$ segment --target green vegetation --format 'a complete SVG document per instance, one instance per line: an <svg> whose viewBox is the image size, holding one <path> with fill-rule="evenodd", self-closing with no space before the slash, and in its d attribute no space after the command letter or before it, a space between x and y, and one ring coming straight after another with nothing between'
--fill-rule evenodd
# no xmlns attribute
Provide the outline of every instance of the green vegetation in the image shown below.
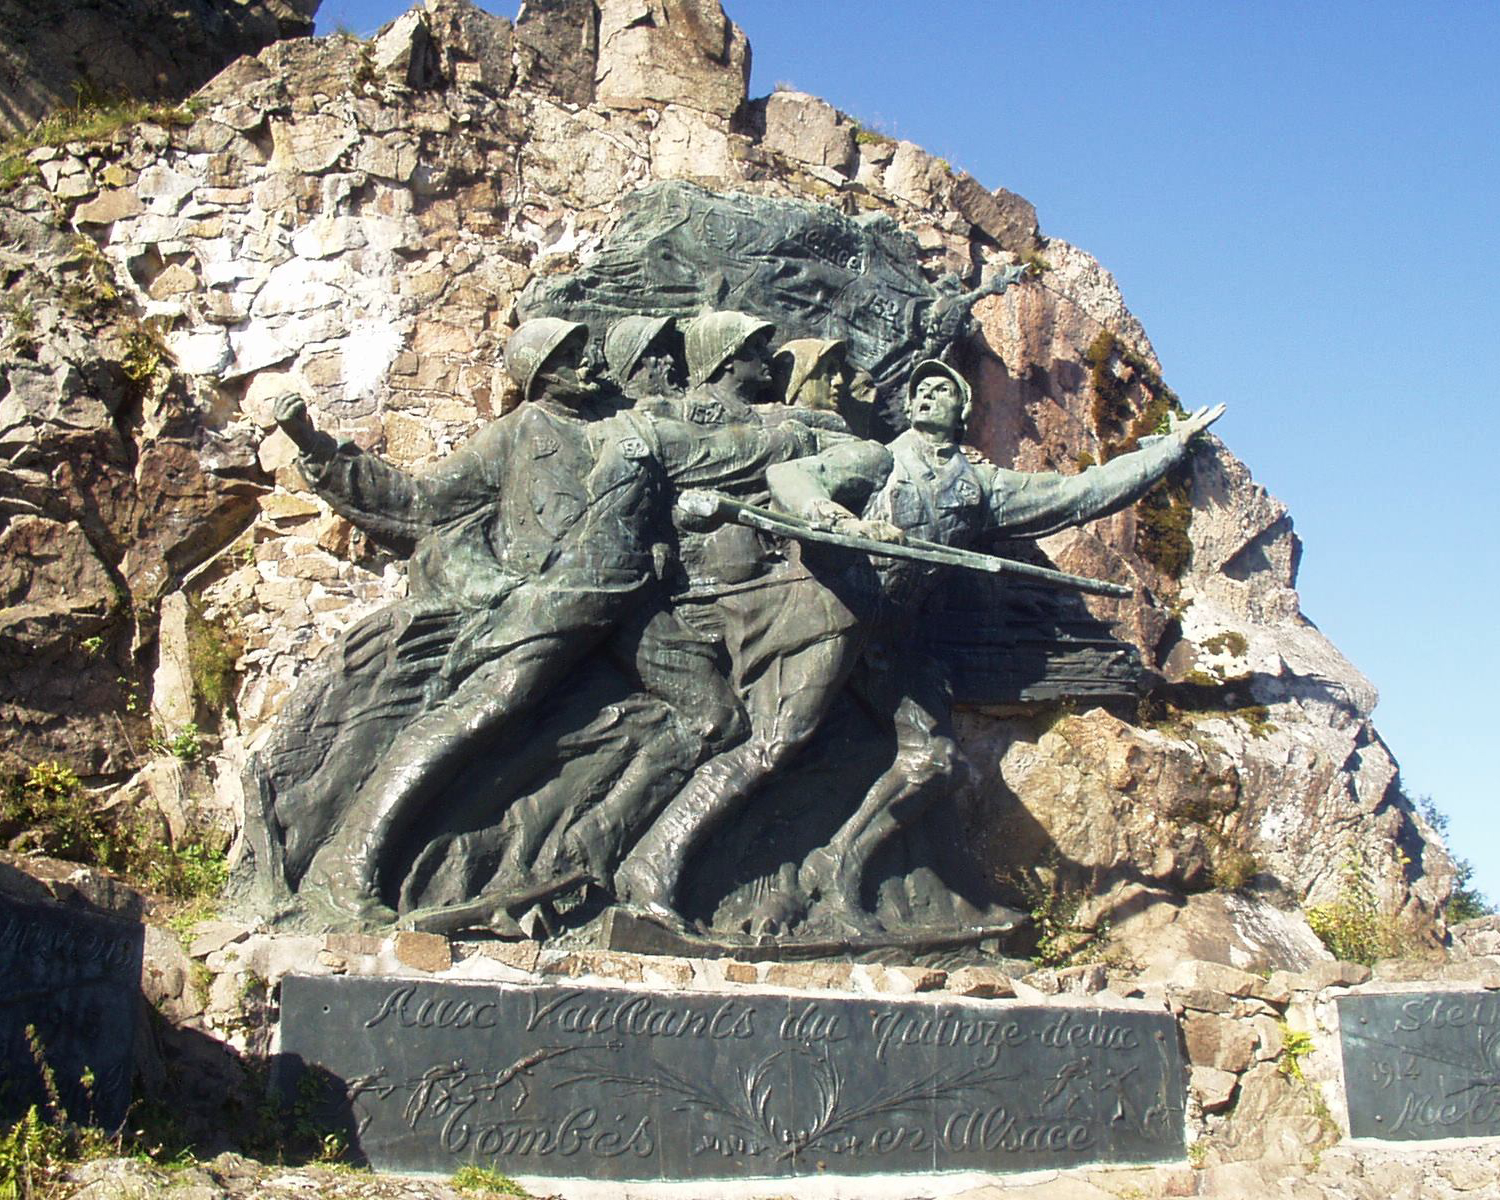
<svg viewBox="0 0 1500 1200"><path fill-rule="evenodd" d="M1301 1082L1305 1081L1302 1065L1302 1060L1315 1048L1311 1033L1291 1030L1284 1020L1278 1023L1283 1039L1283 1048L1278 1059L1278 1069L1287 1077Z"/></svg>
<svg viewBox="0 0 1500 1200"><path fill-rule="evenodd" d="M1107 462L1138 447L1140 437L1169 430L1171 415L1185 415L1178 398L1144 357L1127 347L1106 329L1101 331L1085 351L1084 360L1089 369L1090 421L1101 442L1101 460ZM1136 504L1136 552L1171 579L1180 578L1191 558L1190 526L1193 512L1185 483L1168 476ZM1133 399L1133 390L1139 393L1140 400Z"/></svg>
<svg viewBox="0 0 1500 1200"><path fill-rule="evenodd" d="M1227 892L1237 891L1249 884L1260 871L1260 864L1255 855L1242 849L1224 846L1214 848L1212 863L1213 890Z"/></svg>
<svg viewBox="0 0 1500 1200"><path fill-rule="evenodd" d="M218 894L227 883L227 848L223 838L206 832L195 833L170 846L162 837L159 825L149 814L135 810L111 813L101 810L73 771L60 763L45 762L0 778L0 835L12 851L34 851L116 872L129 881L178 901L197 902Z"/></svg>
<svg viewBox="0 0 1500 1200"><path fill-rule="evenodd" d="M1026 872L1012 872L1007 879L1025 898L1036 939L1032 960L1037 966L1050 967L1099 961L1108 942L1110 931L1107 921L1090 928L1079 924L1078 914L1086 897L1084 891L1063 886L1054 855L1038 869Z"/></svg>
<svg viewBox="0 0 1500 1200"><path fill-rule="evenodd" d="M1241 797L1235 775L1231 773L1208 777L1204 791L1174 806L1168 813L1168 819L1180 829L1191 825L1199 830L1208 851L1209 885L1215 891L1230 892L1244 888L1260 872L1261 864L1254 854L1237 844L1233 836L1233 816L1240 809Z"/></svg>
<svg viewBox="0 0 1500 1200"><path fill-rule="evenodd" d="M175 757L186 763L192 763L198 760L202 754L201 732L195 723L189 722L173 732L162 731L147 741L147 746L153 753Z"/></svg>
<svg viewBox="0 0 1500 1200"><path fill-rule="evenodd" d="M30 301L16 296L7 296L0 304L0 321L4 322L0 335L6 348L17 354L28 357L34 355L37 348L35 311Z"/></svg>
<svg viewBox="0 0 1500 1200"><path fill-rule="evenodd" d="M1227 707L1221 701L1227 687L1244 680L1237 678L1225 678L1205 672L1193 671L1187 674L1181 683L1143 697L1137 707L1136 724L1165 732L1172 736L1193 740L1196 721L1213 719L1229 719L1243 722L1250 736L1260 740L1277 731L1267 705L1257 704Z"/></svg>
<svg viewBox="0 0 1500 1200"><path fill-rule="evenodd" d="M1203 649L1212 654L1227 654L1234 657L1242 657L1248 651L1248 642L1244 635L1235 631L1225 631L1205 639L1201 644Z"/></svg>
<svg viewBox="0 0 1500 1200"><path fill-rule="evenodd" d="M11 773L0 786L0 835L12 850L34 850L73 861L97 863L113 855L113 844L106 824L93 807L75 772L62 764L48 761L37 764L24 773Z"/></svg>
<svg viewBox="0 0 1500 1200"><path fill-rule="evenodd" d="M855 131L855 140L858 145L892 145L896 144L896 139L883 133L868 128L857 124Z"/></svg>
<svg viewBox="0 0 1500 1200"><path fill-rule="evenodd" d="M92 238L81 234L74 237L73 248L82 266L82 280L68 284L64 291L64 299L74 311L85 312L94 308L112 305L119 300L119 292L112 265Z"/></svg>
<svg viewBox="0 0 1500 1200"><path fill-rule="evenodd" d="M129 127L147 122L170 127L190 125L196 119L197 107L192 100L178 106L135 100L107 100L80 92L77 103L42 120L29 131L0 143L0 191L8 191L27 178L37 174L36 167L26 157L31 151L43 146L59 146L72 142L100 142Z"/></svg>
<svg viewBox="0 0 1500 1200"><path fill-rule="evenodd" d="M1380 910L1369 873L1360 859L1352 850L1341 865L1338 897L1331 903L1309 907L1304 914L1313 931L1337 959L1370 966L1380 959L1395 956L1401 952L1404 940L1394 921Z"/></svg>
<svg viewBox="0 0 1500 1200"><path fill-rule="evenodd" d="M237 682L236 663L244 647L243 639L227 622L209 620L197 604L190 604L187 619L187 647L190 676L195 694L214 712L231 711Z"/></svg>
<svg viewBox="0 0 1500 1200"><path fill-rule="evenodd" d="M1042 256L1039 250L1032 248L1022 257L1022 262L1032 277L1038 277L1054 269L1049 260Z"/></svg>
<svg viewBox="0 0 1500 1200"><path fill-rule="evenodd" d="M529 1197L530 1193L507 1176L492 1168L469 1165L459 1168L452 1177L451 1184L456 1190L484 1195L496 1195L522 1197Z"/></svg>
<svg viewBox="0 0 1500 1200"><path fill-rule="evenodd" d="M1235 709L1227 710L1227 715L1245 722L1251 736L1258 739L1267 737L1278 728L1270 719L1269 709L1266 705L1244 705Z"/></svg>
<svg viewBox="0 0 1500 1200"><path fill-rule="evenodd" d="M143 321L131 319L124 336L124 351L120 364L123 373L138 389L144 398L159 396L165 389L170 376L170 367L175 364L165 340L167 322L160 318L149 318Z"/></svg>
<svg viewBox="0 0 1500 1200"><path fill-rule="evenodd" d="M1170 477L1159 483L1136 504L1136 552L1171 579L1181 578L1191 560L1192 546L1189 533L1193 512L1186 484Z"/></svg>
<svg viewBox="0 0 1500 1200"><path fill-rule="evenodd" d="M29 161L23 153L2 153L0 157L0 194L9 192L29 178L40 178L40 172L37 166Z"/></svg>
<svg viewBox="0 0 1500 1200"><path fill-rule="evenodd" d="M99 1130L74 1122L64 1109L54 1071L46 1059L46 1052L34 1026L25 1027L25 1037L42 1085L45 1104L30 1106L22 1118L7 1130L0 1130L0 1200L40 1200L54 1194L64 1172L77 1162L117 1151L118 1143ZM86 1068L79 1080L87 1097L92 1097L93 1074Z"/></svg>

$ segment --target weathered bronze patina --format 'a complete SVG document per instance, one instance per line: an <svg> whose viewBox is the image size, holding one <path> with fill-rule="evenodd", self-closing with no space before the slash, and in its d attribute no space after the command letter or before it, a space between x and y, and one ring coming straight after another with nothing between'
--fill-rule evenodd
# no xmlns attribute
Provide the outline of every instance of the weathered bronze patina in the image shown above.
<svg viewBox="0 0 1500 1200"><path fill-rule="evenodd" d="M578 273L535 283L505 353L520 403L446 459L413 476L318 430L294 396L276 409L310 486L338 512L407 560L408 595L357 623L297 686L247 773L249 854L239 877L262 909L310 927L389 926L538 935L617 903L669 936L742 945L771 935L806 947L939 946L985 938L1016 923L972 859L949 805L958 755L950 727L953 659L973 661L962 687L1020 691L1021 656L992 635L988 658L914 635L951 574L1005 578L1005 608L975 592L992 628L1052 636L1062 625L1031 583L1116 595L1122 587L985 555L986 538L1030 539L1119 510L1164 476L1221 410L1201 413L1107 464L1070 476L1007 472L959 445L972 400L966 380L946 359L975 299L1018 282L1016 269L971 292L923 276L912 241L888 222L855 221L820 206L725 195L670 183L639 192L600 254ZM1097 690L1129 685L1134 660L1073 609ZM1018 665L998 684L995 659Z"/></svg>

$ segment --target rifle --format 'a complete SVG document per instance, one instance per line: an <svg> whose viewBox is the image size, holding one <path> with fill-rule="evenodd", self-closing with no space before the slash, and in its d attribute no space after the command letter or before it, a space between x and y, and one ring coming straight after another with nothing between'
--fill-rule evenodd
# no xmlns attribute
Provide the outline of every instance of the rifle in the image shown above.
<svg viewBox="0 0 1500 1200"><path fill-rule="evenodd" d="M774 535L886 557L1012 576L1059 588L1067 588L1090 594L1127 598L1133 594L1131 589L1115 583L1072 574L996 556L910 538L899 544L825 530L802 518L739 502L712 490L696 489L683 492L676 505L691 517L701 521L727 520Z"/></svg>

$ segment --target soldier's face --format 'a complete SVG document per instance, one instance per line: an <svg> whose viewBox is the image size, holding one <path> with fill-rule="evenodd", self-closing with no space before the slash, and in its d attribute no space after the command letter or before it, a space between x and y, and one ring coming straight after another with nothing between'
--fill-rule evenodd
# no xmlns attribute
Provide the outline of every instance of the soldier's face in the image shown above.
<svg viewBox="0 0 1500 1200"><path fill-rule="evenodd" d="M561 402L578 402L593 394L595 389L584 360L584 348L580 345L568 344L556 350L537 373L534 387L535 393Z"/></svg>
<svg viewBox="0 0 1500 1200"><path fill-rule="evenodd" d="M848 385L848 370L841 355L834 353L825 356L802 387L796 401L810 408L837 411L846 394Z"/></svg>
<svg viewBox="0 0 1500 1200"><path fill-rule="evenodd" d="M771 374L769 348L769 334L763 331L748 339L740 348L726 366L726 374L743 396L749 397L754 396L768 388L771 382Z"/></svg>
<svg viewBox="0 0 1500 1200"><path fill-rule="evenodd" d="M942 375L928 375L918 382L910 404L910 419L913 429L952 440L956 438L962 422L963 399L959 389L952 379Z"/></svg>
<svg viewBox="0 0 1500 1200"><path fill-rule="evenodd" d="M652 347L639 358L630 375L629 390L632 395L657 396L680 389L678 368L675 358L668 349Z"/></svg>

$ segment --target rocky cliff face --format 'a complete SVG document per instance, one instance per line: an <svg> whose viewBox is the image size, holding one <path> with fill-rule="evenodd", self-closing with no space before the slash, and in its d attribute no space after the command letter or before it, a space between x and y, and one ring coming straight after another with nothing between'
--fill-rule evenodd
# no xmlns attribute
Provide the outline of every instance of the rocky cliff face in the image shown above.
<svg viewBox="0 0 1500 1200"><path fill-rule="evenodd" d="M278 39L310 35L319 0L193 0L171 4L158 0L85 0L81 4L46 0L40 4L4 0L0 5L0 136L23 131L55 110L85 101L127 97L155 100L181 99L242 54L253 54Z"/></svg>
<svg viewBox="0 0 1500 1200"><path fill-rule="evenodd" d="M445 454L508 404L497 363L520 290L534 277L575 269L609 230L623 196L646 181L672 179L889 215L916 236L926 268L968 280L1025 257L1040 270L1036 281L983 301L968 370L979 386L971 440L999 463L1069 472L1118 452L1158 424L1171 402L1150 344L1106 270L1084 252L1041 233L1033 207L1007 191L992 192L913 145L872 135L818 99L788 91L748 101L749 46L713 0L532 0L514 25L459 0L427 0L368 43L343 37L279 42L232 64L201 90L199 115L187 127L138 126L105 142L33 150L35 174L0 199L0 549L0 740L13 758L59 758L108 784L140 767L150 735L195 720L222 739L209 773L223 813L233 813L237 761L267 726L297 675L347 625L403 590L402 573L306 491L270 407L287 390L305 394L318 424L411 467ZM1374 881L1389 913L1428 930L1452 883L1449 858L1401 793L1395 764L1370 722L1374 690L1299 613L1292 521L1223 445L1214 445L1186 475L1130 511L1044 545L1057 566L1135 584L1132 601L1092 601L1161 677L1140 712L965 713L971 807L994 844L994 869L1040 887L1091 892L1117 922L1186 892L1249 886L1230 914L1332 900L1347 861ZM204 658L232 656L232 702L222 707ZM1248 916L1224 934L1254 960Z"/></svg>

